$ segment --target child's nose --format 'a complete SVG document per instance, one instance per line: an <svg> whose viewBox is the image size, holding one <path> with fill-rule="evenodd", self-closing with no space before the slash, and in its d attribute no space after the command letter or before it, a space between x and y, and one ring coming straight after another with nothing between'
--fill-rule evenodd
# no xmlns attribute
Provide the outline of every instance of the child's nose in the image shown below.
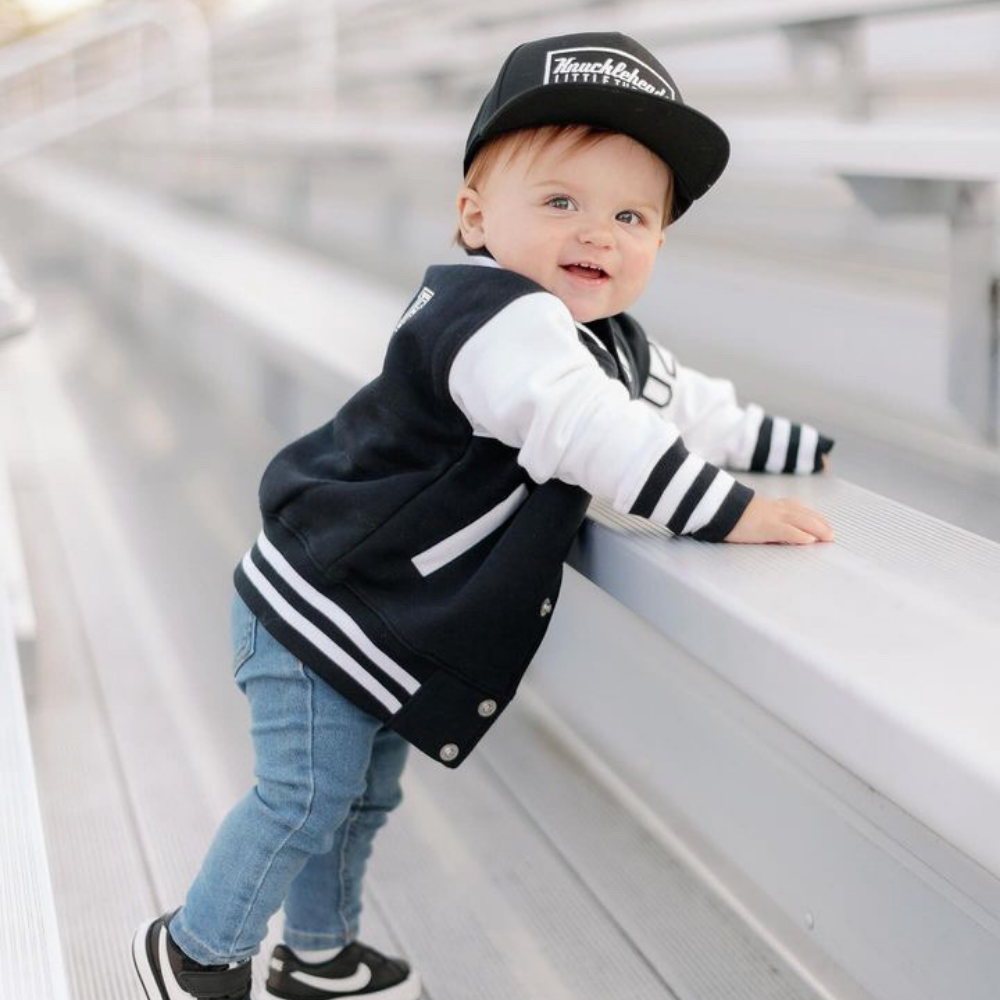
<svg viewBox="0 0 1000 1000"><path fill-rule="evenodd" d="M609 225L595 222L583 225L580 230L578 235L581 242L603 247L610 247L613 242L613 231Z"/></svg>

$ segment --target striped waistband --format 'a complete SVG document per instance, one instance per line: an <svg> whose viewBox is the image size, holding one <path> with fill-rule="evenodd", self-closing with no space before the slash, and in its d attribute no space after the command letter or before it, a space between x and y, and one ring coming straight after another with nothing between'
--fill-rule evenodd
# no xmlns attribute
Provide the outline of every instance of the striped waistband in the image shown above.
<svg viewBox="0 0 1000 1000"><path fill-rule="evenodd" d="M375 643L357 621L339 604L318 590L296 570L261 531L252 547L242 558L239 567L246 580L287 627L316 653L317 658L329 663L347 675L393 715L420 687L420 681Z"/></svg>

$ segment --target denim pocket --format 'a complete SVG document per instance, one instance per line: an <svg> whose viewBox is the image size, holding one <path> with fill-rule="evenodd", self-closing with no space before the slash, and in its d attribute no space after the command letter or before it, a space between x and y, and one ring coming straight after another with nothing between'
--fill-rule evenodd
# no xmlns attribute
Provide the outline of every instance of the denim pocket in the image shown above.
<svg viewBox="0 0 1000 1000"><path fill-rule="evenodd" d="M231 613L231 633L233 648L232 673L234 677L247 660L253 655L255 647L257 618L243 600L237 592L233 599Z"/></svg>

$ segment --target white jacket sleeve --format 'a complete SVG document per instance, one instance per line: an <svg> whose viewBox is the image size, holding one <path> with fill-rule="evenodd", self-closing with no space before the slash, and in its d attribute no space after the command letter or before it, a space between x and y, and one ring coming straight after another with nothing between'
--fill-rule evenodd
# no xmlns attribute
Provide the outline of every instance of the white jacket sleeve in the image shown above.
<svg viewBox="0 0 1000 1000"><path fill-rule="evenodd" d="M518 450L518 461L537 484L554 477L608 499L618 511L647 517L678 533L709 541L722 541L737 523L754 491L701 457L688 451L676 426L639 400L631 400L623 384L607 376L581 340L566 304L548 292L532 292L513 300L468 338L455 355L448 372L448 391L477 434L493 437Z"/></svg>
<svg viewBox="0 0 1000 1000"><path fill-rule="evenodd" d="M756 403L751 402L744 408L739 405L733 383L727 379L710 376L680 363L668 348L647 337L650 354L650 372L641 396L657 410L664 421L678 428L688 446L714 463L736 471L807 474L822 471L821 456L832 449L834 442L808 423L797 423L783 416L769 415Z"/></svg>

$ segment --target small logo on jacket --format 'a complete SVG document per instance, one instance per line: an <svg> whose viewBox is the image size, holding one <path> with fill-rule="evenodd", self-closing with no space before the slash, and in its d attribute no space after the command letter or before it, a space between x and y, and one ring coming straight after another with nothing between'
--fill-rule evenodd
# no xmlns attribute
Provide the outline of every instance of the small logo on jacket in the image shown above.
<svg viewBox="0 0 1000 1000"><path fill-rule="evenodd" d="M413 302L400 318L393 330L393 334L408 320L417 312L427 304L435 293L429 287L423 286Z"/></svg>
<svg viewBox="0 0 1000 1000"><path fill-rule="evenodd" d="M543 84L556 83L598 83L625 87L670 100L676 100L675 92L670 82L653 69L627 52L603 47L584 47L547 51Z"/></svg>

